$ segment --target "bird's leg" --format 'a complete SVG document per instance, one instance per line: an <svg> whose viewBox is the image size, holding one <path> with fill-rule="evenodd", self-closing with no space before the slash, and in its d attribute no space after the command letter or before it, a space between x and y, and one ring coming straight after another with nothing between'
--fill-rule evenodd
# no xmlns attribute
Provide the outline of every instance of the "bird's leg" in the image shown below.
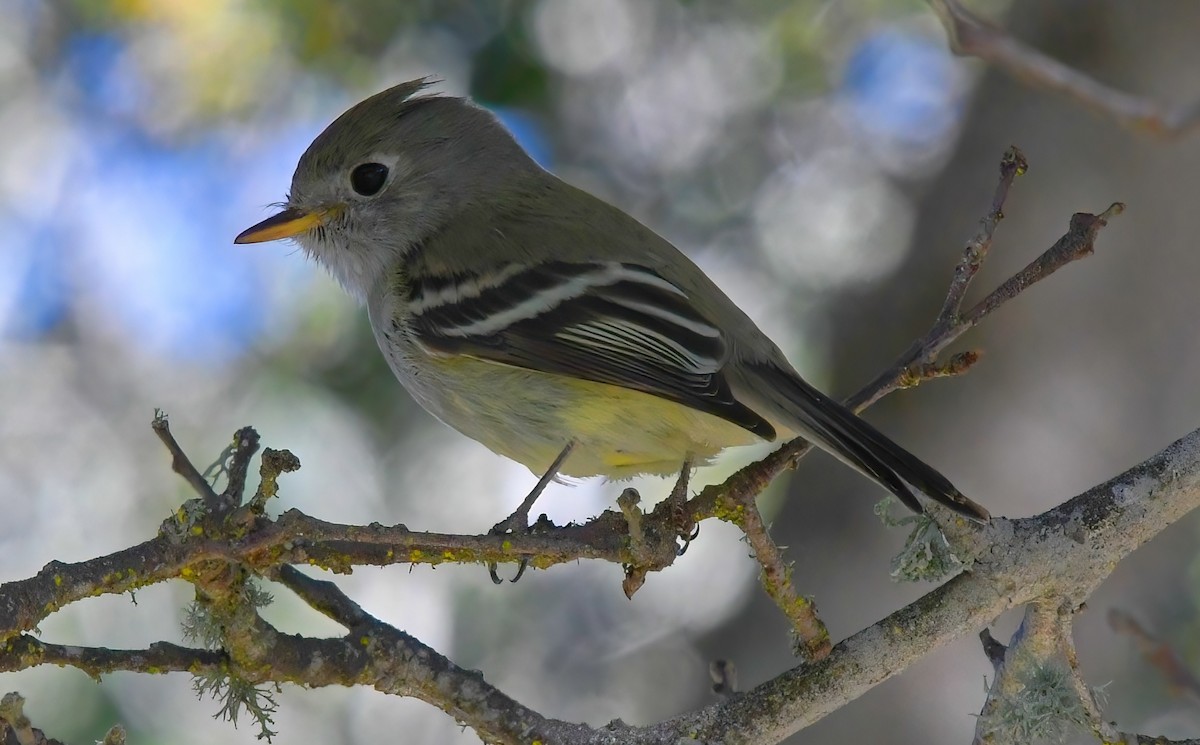
<svg viewBox="0 0 1200 745"><path fill-rule="evenodd" d="M679 476L668 498L668 502L673 514L679 537L683 542L677 552L679 556L683 555L692 541L699 536L699 523L694 522L687 510L688 488L693 462L693 457L689 454L684 460Z"/></svg>
<svg viewBox="0 0 1200 745"><path fill-rule="evenodd" d="M493 527L491 533L496 534L514 532L527 529L529 524L529 514L533 506L544 490L558 473L567 457L574 448L574 441L568 443L558 455L548 469L514 512Z"/></svg>
<svg viewBox="0 0 1200 745"><path fill-rule="evenodd" d="M557 474L575 445L574 440L567 443L548 469L514 512L493 527L489 532L494 535L529 531L529 514L533 506L544 490ZM501 584L502 580L498 576L496 562L490 562L488 566L489 576L495 584ZM517 573L510 581L515 582L520 579L528 565L528 559L522 558L519 562Z"/></svg>

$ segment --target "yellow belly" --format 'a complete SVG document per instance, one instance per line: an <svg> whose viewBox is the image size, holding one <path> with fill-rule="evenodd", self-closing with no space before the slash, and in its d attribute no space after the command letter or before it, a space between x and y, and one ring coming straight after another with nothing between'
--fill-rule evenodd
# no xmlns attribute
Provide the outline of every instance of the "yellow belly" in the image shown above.
<svg viewBox="0 0 1200 745"><path fill-rule="evenodd" d="M618 480L641 474L671 475L677 473L686 457L701 465L726 448L760 442L759 437L725 420L643 392L469 358L423 359L416 381L404 381L418 401L446 423L498 453L523 464L538 474L545 471L569 440L576 444L560 473L578 478L599 475Z"/></svg>

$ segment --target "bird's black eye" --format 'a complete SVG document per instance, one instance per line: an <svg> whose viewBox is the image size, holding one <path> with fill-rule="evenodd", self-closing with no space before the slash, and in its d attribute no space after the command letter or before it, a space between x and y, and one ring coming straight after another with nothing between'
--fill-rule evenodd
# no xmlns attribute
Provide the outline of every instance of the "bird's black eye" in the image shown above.
<svg viewBox="0 0 1200 745"><path fill-rule="evenodd" d="M355 167L351 174L351 185L355 192L363 196L372 196L378 193L382 188L388 175L388 167L379 163L364 163Z"/></svg>

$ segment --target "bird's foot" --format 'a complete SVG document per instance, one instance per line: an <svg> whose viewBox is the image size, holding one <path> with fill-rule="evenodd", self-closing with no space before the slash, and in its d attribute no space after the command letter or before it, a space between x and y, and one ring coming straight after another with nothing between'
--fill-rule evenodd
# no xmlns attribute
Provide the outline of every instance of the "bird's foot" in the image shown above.
<svg viewBox="0 0 1200 745"><path fill-rule="evenodd" d="M692 461L690 457L684 461L679 477L668 498L668 504L671 510L678 537L682 542L677 551L678 556L684 555L691 543L698 537L700 530L699 524L695 521L688 507L688 487Z"/></svg>
<svg viewBox="0 0 1200 745"><path fill-rule="evenodd" d="M563 463L574 447L574 442L568 442L542 477L514 512L497 524L489 531L489 535L502 535L526 533L530 532L529 515L534 504L548 485L558 473ZM519 561L517 574L509 581L515 583L520 579L528 566L528 559L523 557ZM503 583L497 573L497 562L488 562L488 569L491 580L496 584ZM544 515L538 520L546 519Z"/></svg>
<svg viewBox="0 0 1200 745"><path fill-rule="evenodd" d="M531 525L528 519L528 510L519 509L495 525L489 530L489 535L527 535L537 532L541 526L551 526L547 516L543 513L536 522ZM509 581L514 584L521 578L528 567L529 561L527 557L520 557L516 573ZM489 576L494 584L502 584L503 580L498 576L498 563L489 561L488 566Z"/></svg>

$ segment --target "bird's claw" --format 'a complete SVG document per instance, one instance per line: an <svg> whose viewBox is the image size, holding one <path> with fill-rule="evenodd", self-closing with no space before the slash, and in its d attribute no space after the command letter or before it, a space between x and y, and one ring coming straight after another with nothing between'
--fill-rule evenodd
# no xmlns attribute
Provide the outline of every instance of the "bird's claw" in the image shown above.
<svg viewBox="0 0 1200 745"><path fill-rule="evenodd" d="M684 531L680 531L678 537L683 543L677 547L676 557L680 557L684 555L692 542L697 539L700 533L700 523L693 523L692 528L690 532Z"/></svg>
<svg viewBox="0 0 1200 745"><path fill-rule="evenodd" d="M531 529L528 518L528 513L518 509L518 510L493 526L488 535L505 535L523 533L529 533ZM489 576L493 583L498 585L504 583L498 574L498 563L493 561L488 563ZM516 583L523 575L528 565L528 560L525 556L519 559L516 575L508 581Z"/></svg>

